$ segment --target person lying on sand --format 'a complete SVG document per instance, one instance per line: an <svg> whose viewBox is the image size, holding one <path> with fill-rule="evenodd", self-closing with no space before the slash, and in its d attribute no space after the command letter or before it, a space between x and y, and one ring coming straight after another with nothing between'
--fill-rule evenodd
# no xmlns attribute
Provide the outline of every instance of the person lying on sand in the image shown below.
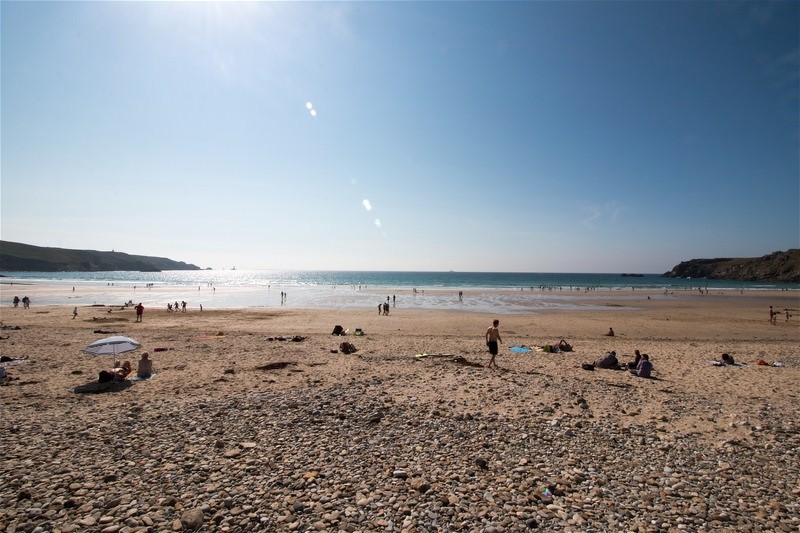
<svg viewBox="0 0 800 533"><path fill-rule="evenodd" d="M115 368L114 371L118 380L124 380L132 371L132 365L129 361L125 361L121 368Z"/></svg>
<svg viewBox="0 0 800 533"><path fill-rule="evenodd" d="M27 357L21 358L13 358L9 356L0 356L0 363L12 362L19 361L25 361L29 359Z"/></svg>
<svg viewBox="0 0 800 533"><path fill-rule="evenodd" d="M596 360L594 364L595 368L606 369L619 369L619 363L615 351L611 351L606 353L604 356Z"/></svg>
<svg viewBox="0 0 800 533"><path fill-rule="evenodd" d="M121 381L125 380L132 370L132 366L130 361L125 361L121 366L117 360L114 367L109 371L104 370L99 373L98 382Z"/></svg>

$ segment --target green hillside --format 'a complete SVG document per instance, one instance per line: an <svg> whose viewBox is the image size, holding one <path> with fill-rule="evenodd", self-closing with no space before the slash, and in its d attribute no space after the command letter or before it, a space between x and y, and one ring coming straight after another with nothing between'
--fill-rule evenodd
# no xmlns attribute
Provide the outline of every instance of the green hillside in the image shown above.
<svg viewBox="0 0 800 533"><path fill-rule="evenodd" d="M35 246L7 241L0 241L0 271L71 272L114 271L152 271L175 270L201 270L198 266L165 258L134 255L118 252L109 252L89 250L75 250Z"/></svg>

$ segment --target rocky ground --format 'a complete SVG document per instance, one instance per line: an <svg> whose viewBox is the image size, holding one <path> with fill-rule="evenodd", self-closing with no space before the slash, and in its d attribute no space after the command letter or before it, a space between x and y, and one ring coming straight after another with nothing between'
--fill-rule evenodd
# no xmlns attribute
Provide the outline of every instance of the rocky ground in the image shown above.
<svg viewBox="0 0 800 533"><path fill-rule="evenodd" d="M797 424L765 408L758 426L749 427L755 442L731 440L713 445L657 429L655 423L624 427L605 416L596 416L582 398L571 398L581 411L568 414L558 406L533 406L517 418L455 410L451 401L397 404L379 380L339 387L293 389L276 393L241 393L211 400L136 402L114 414L102 406L89 411L89 419L59 415L4 423L0 522L7 531L153 531L192 528L226 531L280 530L293 531L516 531L529 529L590 531L625 530L651 531L728 529L739 531L797 531L800 526L800 437ZM465 380L474 380L470 368L457 369Z"/></svg>

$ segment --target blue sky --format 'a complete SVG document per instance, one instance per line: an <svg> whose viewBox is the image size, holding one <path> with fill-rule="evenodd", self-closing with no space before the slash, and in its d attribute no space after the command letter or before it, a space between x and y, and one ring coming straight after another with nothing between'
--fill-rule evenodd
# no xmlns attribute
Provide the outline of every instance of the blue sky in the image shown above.
<svg viewBox="0 0 800 533"><path fill-rule="evenodd" d="M2 98L0 238L28 244L162 256L211 268L572 272L665 272L682 260L707 257L752 257L800 246L799 4L795 2L432 2L298 3L2 2Z"/></svg>

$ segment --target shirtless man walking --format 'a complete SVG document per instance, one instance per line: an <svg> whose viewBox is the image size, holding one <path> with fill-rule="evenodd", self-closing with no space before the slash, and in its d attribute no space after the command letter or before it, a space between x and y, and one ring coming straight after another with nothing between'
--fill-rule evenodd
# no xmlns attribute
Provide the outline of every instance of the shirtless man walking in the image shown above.
<svg viewBox="0 0 800 533"><path fill-rule="evenodd" d="M495 319L492 326L487 329L486 336L486 343L492 356L487 366L487 369L493 367L498 368L495 359L498 352L498 343L502 341L498 328L499 320Z"/></svg>

